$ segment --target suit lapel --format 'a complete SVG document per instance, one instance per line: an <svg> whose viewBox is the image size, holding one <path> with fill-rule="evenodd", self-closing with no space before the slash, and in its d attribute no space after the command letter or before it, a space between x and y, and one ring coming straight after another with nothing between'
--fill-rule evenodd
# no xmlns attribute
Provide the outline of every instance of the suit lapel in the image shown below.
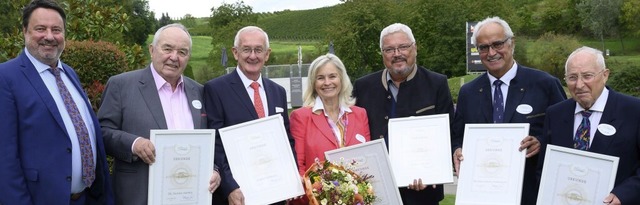
<svg viewBox="0 0 640 205"><path fill-rule="evenodd" d="M46 106L53 117L56 121L60 128L68 135L66 128L62 119L61 115L53 98L51 94L37 71L24 52L19 55L22 61L21 69L26 78L34 88L40 97L42 101Z"/></svg>
<svg viewBox="0 0 640 205"><path fill-rule="evenodd" d="M335 147L339 147L337 140L333 132L333 131L329 125L327 120L322 111L320 114L313 113L311 114L313 123L315 127L319 130L326 139L332 143Z"/></svg>
<svg viewBox="0 0 640 205"><path fill-rule="evenodd" d="M574 130L573 131L574 125L574 117L573 110L575 110L575 101L571 100L570 101L562 102L567 104L561 106L560 110L572 110L569 112L562 112L568 114L561 114L559 121L551 121L552 124L561 123L553 126L561 128L558 130L559 134L551 134L554 136L562 136L558 138L549 139L549 144L553 144L570 148L573 148L573 144Z"/></svg>
<svg viewBox="0 0 640 205"><path fill-rule="evenodd" d="M491 87L488 76L487 77L488 73L483 74L485 75L480 76L481 79L479 79L478 86L476 89L478 93L476 93L480 96L476 99L480 99L479 104L479 108L485 118L485 122L493 122L493 109L491 91Z"/></svg>
<svg viewBox="0 0 640 205"><path fill-rule="evenodd" d="M600 124L607 124L612 126L615 128L619 128L622 122L621 120L617 120L615 115L612 113L621 113L617 109L617 101L618 103L617 95L614 91L610 90L606 105L601 117ZM600 153L605 153L606 150L610 150L609 147L612 141L614 135L610 136L605 135L598 131L597 126L592 125L593 129L591 132L595 132L595 136L589 149L589 151Z"/></svg>
<svg viewBox="0 0 640 205"><path fill-rule="evenodd" d="M504 111L504 122L510 122L511 119L516 111L516 108L521 101L524 95L526 90L525 86L528 84L523 76L524 69L519 69L515 77L511 80L509 85L506 103Z"/></svg>
<svg viewBox="0 0 640 205"><path fill-rule="evenodd" d="M237 70L232 71L234 74L231 79L230 82L230 86L233 91L239 98L241 103L248 111L252 115L253 119L257 119L259 118L251 100L251 99L248 95L247 90L244 86Z"/></svg>
<svg viewBox="0 0 640 205"><path fill-rule="evenodd" d="M193 124L195 129L199 129L203 128L201 122L202 117L201 112L203 109L202 105L203 105L198 95L198 91L195 85L189 81L185 79L182 81L184 82L185 90L185 94L187 98L187 103L190 110L193 121ZM198 105L199 104L201 109L197 109L194 105Z"/></svg>
<svg viewBox="0 0 640 205"><path fill-rule="evenodd" d="M143 98L150 112L157 124L159 129L167 129L167 125L162 106L153 76L151 72L151 68L147 67L145 71L141 77L139 81L139 85L138 87Z"/></svg>

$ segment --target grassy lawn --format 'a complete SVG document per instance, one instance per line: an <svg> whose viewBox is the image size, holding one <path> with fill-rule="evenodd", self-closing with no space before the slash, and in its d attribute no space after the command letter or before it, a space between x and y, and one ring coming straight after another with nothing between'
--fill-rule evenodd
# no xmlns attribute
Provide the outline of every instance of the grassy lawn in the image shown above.
<svg viewBox="0 0 640 205"><path fill-rule="evenodd" d="M454 205L455 201L455 195L452 195L446 194L444 199L438 204L443 205Z"/></svg>

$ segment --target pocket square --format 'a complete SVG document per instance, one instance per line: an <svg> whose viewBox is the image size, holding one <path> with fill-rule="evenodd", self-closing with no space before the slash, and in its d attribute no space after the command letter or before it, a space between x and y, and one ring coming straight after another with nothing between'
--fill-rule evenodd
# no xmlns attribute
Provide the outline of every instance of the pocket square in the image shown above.
<svg viewBox="0 0 640 205"><path fill-rule="evenodd" d="M283 108L279 107L275 107L275 112L277 113L281 113L285 110Z"/></svg>
<svg viewBox="0 0 640 205"><path fill-rule="evenodd" d="M432 105L418 110L417 109L416 114L418 114L428 110L436 108L435 107L435 105Z"/></svg>

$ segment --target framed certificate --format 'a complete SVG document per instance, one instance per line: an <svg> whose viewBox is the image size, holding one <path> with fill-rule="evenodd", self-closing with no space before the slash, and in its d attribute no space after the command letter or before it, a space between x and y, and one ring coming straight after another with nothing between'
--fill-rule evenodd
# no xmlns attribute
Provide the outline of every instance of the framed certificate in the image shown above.
<svg viewBox="0 0 640 205"><path fill-rule="evenodd" d="M558 146L549 144L547 147L544 162L537 204L600 204L613 188L616 176L619 158L612 156Z"/></svg>
<svg viewBox="0 0 640 205"><path fill-rule="evenodd" d="M384 139L380 139L360 144L346 147L325 152L326 159L333 162L337 162L343 160L347 163L354 161L355 173L360 174L365 174L373 176L371 182L374 191L377 198L374 204L379 205L403 205L390 164Z"/></svg>
<svg viewBox="0 0 640 205"><path fill-rule="evenodd" d="M388 128L389 130L389 156L396 181L397 187L405 187L412 183L414 179L422 179L423 184L431 185L436 184L453 183L453 173L452 169L450 131L449 114L440 114L438 115L432 115L416 117L394 118L389 120Z"/></svg>
<svg viewBox="0 0 640 205"><path fill-rule="evenodd" d="M212 194L208 191L209 181L212 175L214 168L214 161L215 130L209 129L200 129L196 130L150 130L150 140L155 145L156 158L155 162L149 168L148 204L211 204Z"/></svg>
<svg viewBox="0 0 640 205"><path fill-rule="evenodd" d="M220 129L219 132L226 154L233 177L240 186L245 198L245 204L249 205L258 204L270 204L305 194L302 183L284 125L284 123L281 115L273 115L267 117Z"/></svg>
<svg viewBox="0 0 640 205"><path fill-rule="evenodd" d="M462 153L465 159L461 162L455 204L460 205L482 204L503 205L507 205L520 204L521 200L524 172L526 151L519 151L520 143L529 133L529 123L506 123L504 124L466 124L465 129Z"/></svg>

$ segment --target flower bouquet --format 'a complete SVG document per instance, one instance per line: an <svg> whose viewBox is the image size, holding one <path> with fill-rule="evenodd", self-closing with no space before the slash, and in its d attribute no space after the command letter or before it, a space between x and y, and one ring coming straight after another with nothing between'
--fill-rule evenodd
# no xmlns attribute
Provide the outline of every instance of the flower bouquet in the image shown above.
<svg viewBox="0 0 640 205"><path fill-rule="evenodd" d="M373 203L376 198L373 191L373 187L368 180L374 176L366 175L359 176L349 169L343 166L332 163L328 161L323 162L317 161L306 171L304 177L305 191L311 205L369 205Z"/></svg>

